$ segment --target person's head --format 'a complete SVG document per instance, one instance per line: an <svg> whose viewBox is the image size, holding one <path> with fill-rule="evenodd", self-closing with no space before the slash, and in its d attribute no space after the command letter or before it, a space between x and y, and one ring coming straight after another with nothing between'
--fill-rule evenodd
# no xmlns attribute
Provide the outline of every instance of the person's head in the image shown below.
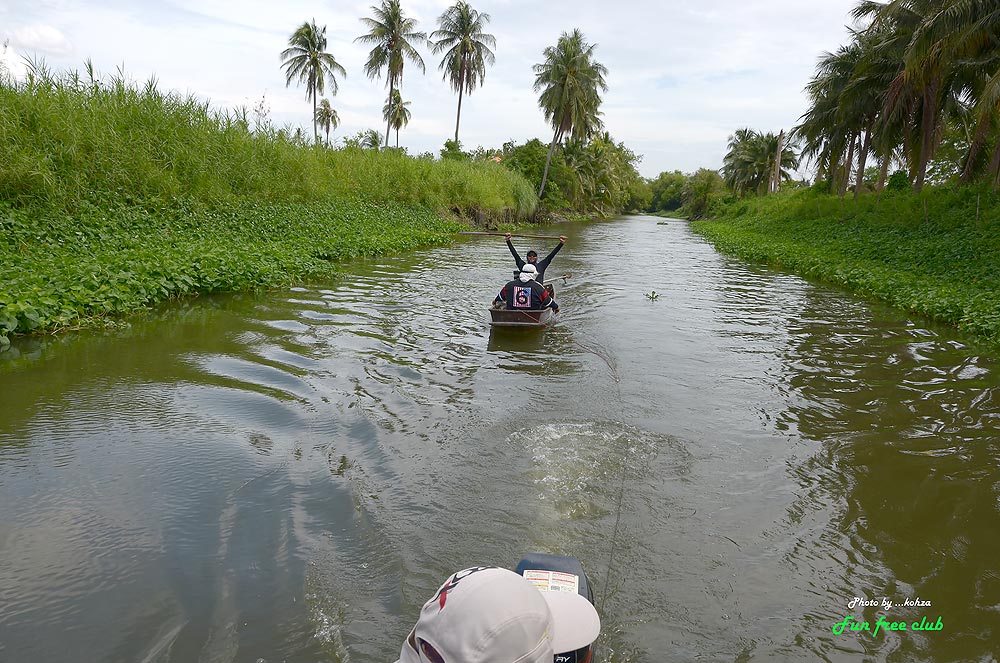
<svg viewBox="0 0 1000 663"><path fill-rule="evenodd" d="M528 263L533 263L537 262L537 253L533 250L529 250L526 255L526 259Z"/></svg>
<svg viewBox="0 0 1000 663"><path fill-rule="evenodd" d="M537 270L535 266L531 264L527 263L522 266L519 277L522 282L527 282L533 280L537 277Z"/></svg>
<svg viewBox="0 0 1000 663"><path fill-rule="evenodd" d="M594 606L584 597L574 592L541 591L533 583L516 573L502 568L475 567L453 574L423 607L418 620L402 648L399 663L553 663L554 653L575 651L591 644L600 633L600 619Z"/></svg>

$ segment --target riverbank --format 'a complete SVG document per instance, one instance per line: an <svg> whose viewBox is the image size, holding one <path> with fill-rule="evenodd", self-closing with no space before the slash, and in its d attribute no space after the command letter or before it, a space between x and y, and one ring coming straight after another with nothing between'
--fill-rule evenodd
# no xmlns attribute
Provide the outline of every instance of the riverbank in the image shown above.
<svg viewBox="0 0 1000 663"><path fill-rule="evenodd" d="M171 206L152 209L139 205L114 202L81 205L72 215L55 212L46 214L0 206L0 231L7 240L0 256L5 279L0 288L0 331L11 333L50 331L96 324L180 296L273 287L312 277L332 277L343 269L343 261L449 242L464 224L442 218L424 206L389 202L375 203L353 200L331 200L294 203L259 203L244 201L222 208L199 208L183 201Z"/></svg>
<svg viewBox="0 0 1000 663"><path fill-rule="evenodd" d="M175 297L277 286L310 277L335 275L345 260L451 242L451 233L467 227L463 218L492 224L522 221L534 213L538 202L532 186L519 174L492 162L465 162L410 157L396 150L331 149L309 145L286 130L274 130L263 116L250 121L247 111L217 112L195 98L159 92L153 81L140 88L121 78L101 80L72 73L57 76L41 69L23 82L0 77L0 223L0 347L7 344L9 335L94 325Z"/></svg>
<svg viewBox="0 0 1000 663"><path fill-rule="evenodd" d="M747 199L727 205L716 219L692 222L691 227L711 241L719 251L751 261L778 266L802 275L841 285L862 295L876 298L906 310L954 325L968 333L1000 344L1000 198L994 191L971 188L957 189L933 188L918 196L909 192L868 193L855 200L802 190L761 198Z"/></svg>

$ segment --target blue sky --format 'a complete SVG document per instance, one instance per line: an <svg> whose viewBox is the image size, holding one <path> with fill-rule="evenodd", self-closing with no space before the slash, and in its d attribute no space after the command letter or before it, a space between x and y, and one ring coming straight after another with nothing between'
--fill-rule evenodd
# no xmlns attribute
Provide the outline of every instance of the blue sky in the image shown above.
<svg viewBox="0 0 1000 663"><path fill-rule="evenodd" d="M643 156L639 172L650 178L662 171L720 167L729 134L743 125L772 132L792 127L807 107L803 91L819 55L846 42L853 0L706 0L702 1L540 2L525 0L471 0L473 7L492 16L488 30L497 37L496 65L487 72L485 85L463 100L461 139L464 147L497 147L509 140L552 137L537 106L532 67L563 32L578 28L597 46L596 57L609 68L604 121L612 136ZM371 13L369 1L170 0L159 2L112 0L8 0L0 5L0 44L9 43L3 61L15 74L22 69L21 56L41 57L54 69L80 68L89 56L99 72L113 73L121 66L129 77L141 82L155 74L161 89L193 94L220 108L251 107L264 97L273 123L312 129L303 87L286 87L279 57L291 33L306 19L327 26L328 49L349 72L331 101L342 121L333 138L380 126L386 91L384 80L369 80L362 71L368 48L352 41L365 31L359 19ZM412 121L400 134L400 143L412 153L437 152L453 134L457 99L438 71L439 58L423 47L426 75L407 61L402 82L403 99L411 101ZM450 0L403 0L404 12L420 21L417 28L431 33Z"/></svg>

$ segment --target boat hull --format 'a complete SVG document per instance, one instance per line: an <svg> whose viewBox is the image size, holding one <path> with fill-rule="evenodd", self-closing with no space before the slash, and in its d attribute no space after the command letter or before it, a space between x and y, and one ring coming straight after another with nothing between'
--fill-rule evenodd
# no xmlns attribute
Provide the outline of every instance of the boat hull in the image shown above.
<svg viewBox="0 0 1000 663"><path fill-rule="evenodd" d="M495 327L545 327L552 323L556 313L550 308L538 310L511 310L504 308L490 308L491 325Z"/></svg>

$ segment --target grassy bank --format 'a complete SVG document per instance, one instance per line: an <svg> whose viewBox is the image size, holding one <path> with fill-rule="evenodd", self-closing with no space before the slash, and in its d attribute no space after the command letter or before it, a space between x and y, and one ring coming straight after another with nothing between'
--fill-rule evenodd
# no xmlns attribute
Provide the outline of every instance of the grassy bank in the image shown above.
<svg viewBox="0 0 1000 663"><path fill-rule="evenodd" d="M692 222L692 228L706 236L720 251L752 261L780 266L808 277L815 277L888 302L900 308L955 325L968 332L1000 344L1000 197L990 190L966 189L928 189L921 195L904 192L862 195L857 201L803 190L769 197L741 200L726 207L716 220Z"/></svg>
<svg viewBox="0 0 1000 663"><path fill-rule="evenodd" d="M394 151L336 150L308 146L269 126L248 120L246 111L216 112L195 98L161 93L153 82L138 87L117 76L102 82L88 73L59 75L38 70L26 80L0 79L0 271L0 345L9 334L76 326L139 309L175 296L277 285L305 277L335 273L337 261L449 241L449 233L461 228L454 214L512 220L532 214L538 201L530 184L519 175L497 164L416 159Z"/></svg>
<svg viewBox="0 0 1000 663"><path fill-rule="evenodd" d="M0 286L0 331L19 333L79 326L138 310L177 296L277 286L312 276L335 275L338 261L451 241L461 225L441 218L425 207L402 203L337 200L290 203L257 203L246 201L221 208L200 208L177 201L158 210L110 199L102 203L82 203L72 215L0 206L0 231L5 239L0 261L5 278Z"/></svg>

